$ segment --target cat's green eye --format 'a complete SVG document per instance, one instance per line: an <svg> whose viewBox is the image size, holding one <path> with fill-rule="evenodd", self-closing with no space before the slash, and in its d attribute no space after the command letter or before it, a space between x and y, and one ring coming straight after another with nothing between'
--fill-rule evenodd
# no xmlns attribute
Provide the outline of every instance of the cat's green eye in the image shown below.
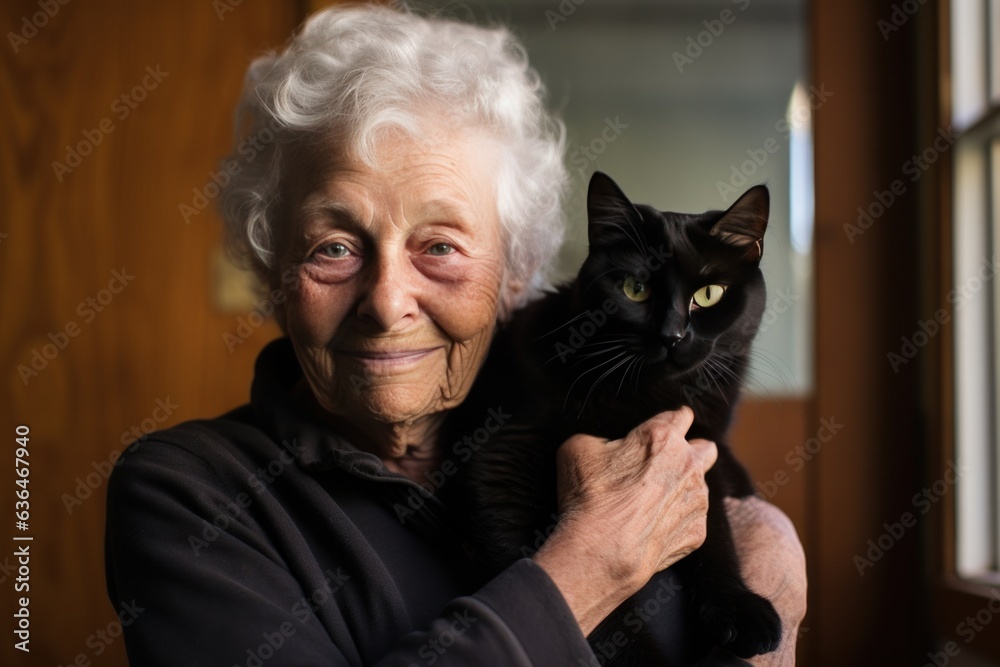
<svg viewBox="0 0 1000 667"><path fill-rule="evenodd" d="M722 298L726 290L726 286L715 284L705 286L696 291L692 299L692 309L697 308L706 308L716 305Z"/></svg>
<svg viewBox="0 0 1000 667"><path fill-rule="evenodd" d="M646 284L636 280L633 276L627 276L623 283L623 290L626 296L631 300L637 302L642 302L649 298L650 292L650 288Z"/></svg>

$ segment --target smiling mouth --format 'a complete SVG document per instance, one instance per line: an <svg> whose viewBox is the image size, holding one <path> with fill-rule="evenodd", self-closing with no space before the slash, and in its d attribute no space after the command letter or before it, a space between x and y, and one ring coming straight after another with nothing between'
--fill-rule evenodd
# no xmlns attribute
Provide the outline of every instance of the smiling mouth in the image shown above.
<svg viewBox="0 0 1000 667"><path fill-rule="evenodd" d="M421 360L428 356L439 348L434 347L414 350L368 351L352 351L344 350L339 353L353 358L370 369L391 369L406 366Z"/></svg>

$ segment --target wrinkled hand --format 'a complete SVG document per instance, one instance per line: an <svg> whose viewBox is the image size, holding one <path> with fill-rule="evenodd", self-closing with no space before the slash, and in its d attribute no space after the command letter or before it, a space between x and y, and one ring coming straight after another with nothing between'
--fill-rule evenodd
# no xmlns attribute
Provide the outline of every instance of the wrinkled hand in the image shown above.
<svg viewBox="0 0 1000 667"><path fill-rule="evenodd" d="M560 521L552 535L534 557L560 588L585 634L630 595L641 588L654 575L701 546L705 539L708 495L704 474L716 462L717 450L713 442L684 439L693 421L693 413L688 407L654 416L619 440L610 441L586 435L573 436L562 445L557 456Z"/></svg>
<svg viewBox="0 0 1000 667"><path fill-rule="evenodd" d="M805 616L807 584L805 555L792 522L781 510L760 498L751 497L743 499L726 498L726 509L739 557L742 575L750 589L771 601L782 620L783 634L780 647L774 652L752 658L749 662L760 667L789 667L795 664L796 644L800 625Z"/></svg>

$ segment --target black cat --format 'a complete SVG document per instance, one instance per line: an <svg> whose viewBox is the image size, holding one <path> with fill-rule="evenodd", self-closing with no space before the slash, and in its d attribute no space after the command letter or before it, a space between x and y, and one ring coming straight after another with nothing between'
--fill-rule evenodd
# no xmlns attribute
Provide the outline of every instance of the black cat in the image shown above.
<svg viewBox="0 0 1000 667"><path fill-rule="evenodd" d="M555 452L571 434L585 433L616 440L657 413L689 404L697 416L688 437L703 437L718 443L718 461L706 476L711 494L707 538L703 546L676 565L701 644L722 646L744 658L777 649L782 625L771 603L749 590L742 579L722 498L753 495L750 477L723 442L748 364L749 346L758 328L766 300L760 265L770 197L764 185L751 188L726 211L679 215L632 203L606 174L594 173L588 190L589 254L575 280L521 310L496 335L491 351L466 402L449 416L444 433L449 442L473 428L488 407L500 405L513 416L472 458L462 463L449 494L463 518L471 551L487 573L495 573L536 550L557 519ZM607 642L624 624L628 602L611 614L589 638L593 647L604 646L603 657L611 665L664 664L648 627L624 631L629 643L608 655ZM656 588L661 572L642 590Z"/></svg>

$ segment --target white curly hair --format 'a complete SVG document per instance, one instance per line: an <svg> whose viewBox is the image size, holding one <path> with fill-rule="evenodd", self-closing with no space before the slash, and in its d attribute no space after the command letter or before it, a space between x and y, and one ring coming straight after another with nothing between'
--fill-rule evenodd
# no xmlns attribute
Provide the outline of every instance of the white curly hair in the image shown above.
<svg viewBox="0 0 1000 667"><path fill-rule="evenodd" d="M448 125L484 131L497 140L504 150L494 189L506 252L506 272L501 300L503 316L548 285L550 270L565 233L562 206L568 180L564 164L565 132L563 124L545 110L543 85L536 71L529 66L525 50L506 28L478 26L445 18L420 16L405 8L369 5L331 7L311 16L282 53L270 53L253 61L247 72L242 98L236 110L236 147L223 163L239 165L220 197L227 249L236 260L253 271L264 284L277 284L274 248L283 183L281 176L295 143L333 137L344 143L343 148L375 169L378 138L387 130L401 130L419 138L424 123L441 119L427 117L427 109L448 109Z"/></svg>

